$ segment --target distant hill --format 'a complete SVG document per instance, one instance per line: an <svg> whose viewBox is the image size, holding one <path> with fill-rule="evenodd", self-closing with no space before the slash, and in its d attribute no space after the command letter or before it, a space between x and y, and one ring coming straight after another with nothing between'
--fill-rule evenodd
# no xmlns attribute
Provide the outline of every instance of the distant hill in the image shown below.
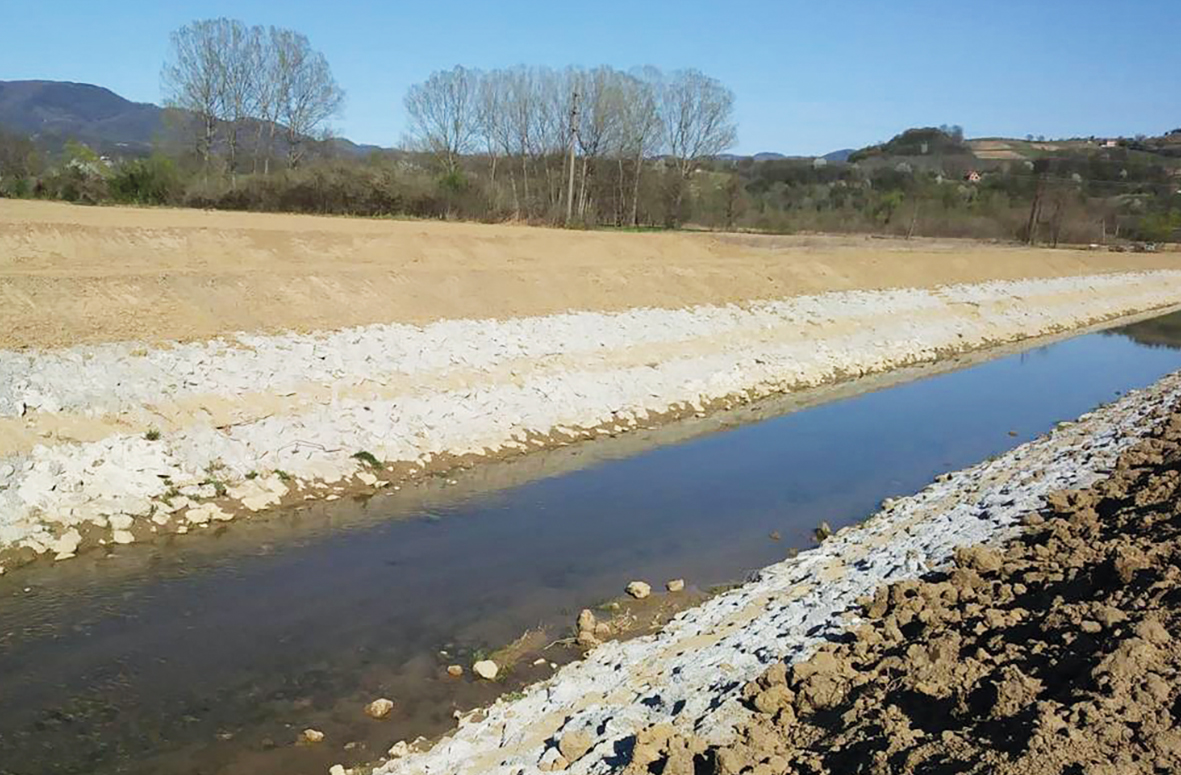
<svg viewBox="0 0 1181 775"><path fill-rule="evenodd" d="M105 88L88 84L48 81L0 81L0 126L32 137L39 145L56 148L70 138L100 147L104 150L117 149L136 154L148 153L154 135L162 128L163 110L156 105L132 102Z"/></svg>
<svg viewBox="0 0 1181 775"><path fill-rule="evenodd" d="M834 151L826 154L821 157L827 161L832 162L847 162L849 158L856 150L856 149L847 148Z"/></svg>
<svg viewBox="0 0 1181 775"><path fill-rule="evenodd" d="M0 81L0 128L30 136L40 147L56 151L68 140L80 141L107 155L147 155L163 134L165 110L155 104L132 102L110 90L96 85L59 81L30 80L26 81ZM383 149L377 146L356 144L346 138L332 138L329 146L337 153L350 156L363 156ZM285 148L276 148L277 153L285 153Z"/></svg>

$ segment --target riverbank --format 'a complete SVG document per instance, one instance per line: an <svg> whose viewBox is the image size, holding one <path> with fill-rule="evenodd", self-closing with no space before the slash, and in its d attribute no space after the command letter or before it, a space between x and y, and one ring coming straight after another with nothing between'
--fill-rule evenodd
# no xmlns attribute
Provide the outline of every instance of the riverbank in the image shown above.
<svg viewBox="0 0 1181 775"><path fill-rule="evenodd" d="M1103 685L1145 714L1144 768L1176 761L1169 678L1176 670L1160 640L1177 637L1175 610L1148 615L1149 604L1169 588L1151 584L1167 567L1175 519L1172 471L1177 447L1181 375L1175 374L987 462L943 477L918 494L888 503L861 526L847 528L812 551L762 570L757 579L679 616L656 636L605 645L514 699L462 720L457 730L426 752L396 758L376 770L384 775L455 773L609 772L629 766L642 773L650 765L728 773L759 766L770 773L795 760L823 773L843 762L837 751L857 747L923 757L950 744L955 755L983 766L971 747L979 710L974 703L955 705L959 682L940 683L939 649L932 645L930 661L894 659L890 644L943 643L980 619L973 632L993 655L968 660L983 688L995 687L993 728L1033 743L1033 719L1005 711L1044 691L1067 690L1034 666L1018 676L1024 652L1004 633L1031 621L1053 641L1047 648L1083 653ZM994 766L1037 766L1036 772L1058 772L1070 764L1102 762L1119 736L1118 706L1083 687L1059 706L1037 705L1041 737L1074 728L1081 743L1065 757L1054 740L1011 750L1012 762L988 759ZM959 708L956 722L943 721L941 744L931 747L921 719L887 718L911 731L887 740L861 717L889 712L885 685L898 677ZM971 575L980 608L964 609L967 593L924 614L905 600L931 601ZM1129 684L1148 679L1121 666L1137 658L1163 679L1164 693ZM1101 613L1114 600L1129 608L1130 619L1103 624ZM1046 606L1069 586L1071 610L1050 613ZM1098 650L1085 648L1105 626L1119 636ZM912 580L950 568L953 561L962 569L924 586ZM1102 729L1079 727L1082 718L1110 711ZM1120 583L1084 585L1084 576L1101 582L1111 561ZM1000 545L1027 532L1004 551L960 549L973 544ZM862 711L840 718L858 697L864 698ZM1087 495L1065 497L1056 493L1095 486ZM834 647L853 626L856 640ZM884 597L876 591L889 583L897 591ZM1128 759L1136 751L1125 746L1117 754ZM1013 729L1026 721L1029 735ZM832 742L831 752L812 744Z"/></svg>
<svg viewBox="0 0 1181 775"><path fill-rule="evenodd" d="M925 772L934 767L969 773L1049 775L1082 771L1152 774L1181 771L1181 571L1181 495L1176 467L1181 455L1181 414L1175 406L1149 437L1122 453L1113 472L1090 487L1052 495L1043 510L1025 515L1022 533L1003 547L977 546L957 549L951 568L921 580L898 581L883 587L853 610L861 622L847 630L844 641L823 646L804 662L774 664L742 690L748 713L724 742L708 743L686 727L652 726L638 733L626 774L691 770L717 773L806 771L823 775L842 773Z"/></svg>
<svg viewBox="0 0 1181 775"><path fill-rule="evenodd" d="M153 249L164 267L189 259L204 272L229 272L226 262L240 250L242 266L301 266L317 249L350 267L401 276L407 260L444 270L436 248L445 235L466 258L445 269L472 282L491 267L527 266L557 309L583 303L581 310L518 317L437 319L430 324L384 323L310 333L227 333L214 339L137 339L43 349L0 350L0 569L44 558L67 560L88 548L185 534L255 513L393 488L429 475L731 408L756 400L1079 328L1175 304L1181 290L1181 272L1170 269L1136 272L1110 269L1167 265L1163 258L971 246L963 256L946 245L872 250L848 243L751 243L733 236L568 234L526 229L197 213L163 210L40 208L38 203L6 203L0 225L8 262L0 273L15 321L6 331L52 330L36 322L48 308L20 290L28 278L55 288L61 304L75 304L69 285L84 255L99 272L131 273L142 287ZM162 306L163 319L137 318L130 287L88 307L98 328L83 326L61 307L64 342L126 331L99 322L116 317L134 331L189 332L182 308ZM493 281L482 293L461 293L462 306L425 305L446 313L554 310ZM622 300L593 277L541 256L561 243L606 273L649 267ZM387 320L423 318L419 287L443 276L427 274L379 299ZM252 321L262 330L300 322L281 313L306 307L288 298L271 313L268 301L246 306L268 319ZM357 307L327 292L306 305L334 322ZM716 284L711 297L738 304L692 304L725 271L737 279ZM266 279L252 273L233 280L263 295L273 293ZM797 293L783 298L755 297L758 290ZM1025 277L940 285L940 280ZM301 275L306 290L323 280Z"/></svg>
<svg viewBox="0 0 1181 775"><path fill-rule="evenodd" d="M1175 303L1181 272L1160 271L896 290L839 292L730 306L578 313L506 320L448 320L422 327L391 324L313 335L239 335L201 343L83 345L56 351L0 352L0 543L8 566L43 556L66 560L90 546L184 533L260 511L391 486L423 474L654 425L783 393L926 362L1003 343L1064 331Z"/></svg>

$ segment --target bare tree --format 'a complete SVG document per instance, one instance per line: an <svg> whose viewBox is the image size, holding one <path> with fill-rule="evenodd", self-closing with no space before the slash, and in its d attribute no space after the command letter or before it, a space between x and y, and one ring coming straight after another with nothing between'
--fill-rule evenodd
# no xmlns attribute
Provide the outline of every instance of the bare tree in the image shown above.
<svg viewBox="0 0 1181 775"><path fill-rule="evenodd" d="M519 67L508 71L504 71L507 127L513 143L513 152L520 156L522 175L522 201L524 210L528 211L530 199L529 178L529 164L533 146L534 113L538 100L533 73L527 68Z"/></svg>
<svg viewBox="0 0 1181 775"><path fill-rule="evenodd" d="M279 65L278 47L275 43L281 32L273 27L254 27L251 31L253 39L251 51L253 58L252 66L254 71L254 109L257 122L254 147L254 171L258 172L261 159L263 174L269 174L275 136L278 130L278 124L285 100L285 77Z"/></svg>
<svg viewBox="0 0 1181 775"><path fill-rule="evenodd" d="M193 127L195 149L207 169L213 152L224 97L223 84L222 36L224 19L193 21L173 32L170 37L170 51L161 75L166 106L185 112L181 115L193 117L190 123Z"/></svg>
<svg viewBox="0 0 1181 775"><path fill-rule="evenodd" d="M232 176L237 170L239 143L239 133L247 119L253 117L257 112L259 77L255 68L257 60L255 49L260 45L256 33L237 20L220 19L215 22L218 27L218 38L221 49L221 93L219 117L225 124L227 167Z"/></svg>
<svg viewBox="0 0 1181 775"><path fill-rule="evenodd" d="M479 132L491 157L491 185L496 196L496 179L497 161L500 155L510 158L513 154L513 133L509 113L510 107L509 74L504 71L498 70L485 73L481 76L478 90L477 109ZM510 180L515 212L520 217L520 202L517 190L515 174L510 164Z"/></svg>
<svg viewBox="0 0 1181 775"><path fill-rule="evenodd" d="M278 80L279 119L286 127L289 166L296 168L304 156L306 140L326 130L326 121L340 112L344 99L344 92L334 79L329 65L322 53L312 49L306 35L281 28L272 37Z"/></svg>
<svg viewBox="0 0 1181 775"><path fill-rule="evenodd" d="M617 141L620 158L626 157L635 160L630 223L638 226L638 209L641 175L645 158L659 151L663 139L661 133L662 125L656 90L660 77L660 72L651 66L636 71L621 82L621 93L619 101L620 117L618 127Z"/></svg>
<svg viewBox="0 0 1181 775"><path fill-rule="evenodd" d="M471 151L481 126L481 107L479 99L478 73L457 66L451 70L434 72L424 83L411 86L404 99L404 105L408 113L412 138L417 146L433 154L448 175L458 170L460 156Z"/></svg>
<svg viewBox="0 0 1181 775"><path fill-rule="evenodd" d="M674 224L678 221L687 183L703 158L714 156L731 147L736 141L736 127L733 121L733 93L718 81L694 69L676 71L660 88L660 106L668 153L672 156L680 178L673 195L671 220Z"/></svg>
<svg viewBox="0 0 1181 775"><path fill-rule="evenodd" d="M536 164L540 163L545 182L545 195L541 202L545 209L551 209L562 200L562 171L565 167L565 152L568 148L572 107L574 70L570 68L559 72L549 68L536 68L532 71L531 84L533 96L529 103L531 109L528 119L530 124L529 135L530 145L529 152Z"/></svg>
<svg viewBox="0 0 1181 775"><path fill-rule="evenodd" d="M605 156L611 143L618 135L621 118L623 93L621 87L622 74L608 67L602 66L590 71L579 72L575 80L581 103L578 114L579 122L576 135L582 156L582 171L578 200L579 216L585 219L588 205L588 181L601 157Z"/></svg>

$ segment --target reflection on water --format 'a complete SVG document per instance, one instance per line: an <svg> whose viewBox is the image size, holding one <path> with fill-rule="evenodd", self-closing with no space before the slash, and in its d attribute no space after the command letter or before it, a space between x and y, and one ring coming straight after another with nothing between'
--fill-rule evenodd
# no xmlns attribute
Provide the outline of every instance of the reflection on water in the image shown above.
<svg viewBox="0 0 1181 775"><path fill-rule="evenodd" d="M508 640L539 622L569 622L579 607L619 593L627 580L684 577L701 586L740 578L750 570L782 559L788 546L807 546L809 530L823 519L836 526L863 518L884 497L917 491L939 472L964 466L1005 450L1134 387L1144 386L1181 365L1181 338L1181 316L1173 315L1103 335L1087 335L955 371L617 458L635 441L614 440L553 453L558 475L533 481L532 461L490 469L519 485L477 495L439 479L418 490L351 505L316 506L296 517L300 539L274 541L275 525L233 524L225 535L177 545L122 547L107 560L92 556L0 580L0 773L312 773L375 758L393 741L449 729L452 710L489 700L495 688L446 678L439 649L462 655ZM365 719L361 706L380 695L399 703L389 721ZM299 731L312 725L328 735L319 746L293 746Z"/></svg>
<svg viewBox="0 0 1181 775"><path fill-rule="evenodd" d="M1181 313L1173 313L1135 323L1105 332L1113 335L1124 336L1143 345L1176 349L1181 348Z"/></svg>

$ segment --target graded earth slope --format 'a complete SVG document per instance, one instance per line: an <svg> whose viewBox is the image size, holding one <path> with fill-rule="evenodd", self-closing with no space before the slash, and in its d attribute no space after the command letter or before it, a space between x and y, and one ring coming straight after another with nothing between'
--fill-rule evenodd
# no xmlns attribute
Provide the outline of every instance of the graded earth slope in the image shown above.
<svg viewBox="0 0 1181 775"><path fill-rule="evenodd" d="M42 347L127 340L198 340L236 332L312 331L391 322L422 324L443 319L540 316L569 311L622 311L639 307L679 308L692 305L733 303L842 290L921 288L996 280L1038 279L1174 267L1177 256L1015 248L962 241L890 240L855 237L769 237L742 235L580 232L531 227L113 207L83 207L57 203L0 199L0 348Z"/></svg>

